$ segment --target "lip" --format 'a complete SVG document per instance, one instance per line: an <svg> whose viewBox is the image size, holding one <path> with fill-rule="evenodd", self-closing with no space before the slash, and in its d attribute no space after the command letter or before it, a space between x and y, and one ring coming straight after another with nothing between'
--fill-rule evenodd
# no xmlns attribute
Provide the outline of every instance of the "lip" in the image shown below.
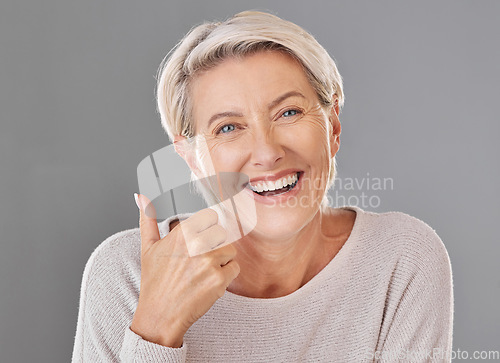
<svg viewBox="0 0 500 363"><path fill-rule="evenodd" d="M301 170L297 169L287 169L279 172L275 174L265 175L267 176L256 177L249 180L249 183L255 185L256 182L265 181L275 181L280 179L285 176L292 174L296 174L298 172L302 172Z"/></svg>
<svg viewBox="0 0 500 363"><path fill-rule="evenodd" d="M250 195L255 201L260 203L269 205L273 205L285 202L289 199L297 195L300 191L302 187L303 173L304 172L300 171L299 178L295 187L291 190L285 193L275 196L263 196L254 192L248 188L244 188L244 191ZM293 169L289 169L292 171L284 171L284 173L279 173L275 175L278 175L277 179L281 178L279 175L284 176L288 173L293 173ZM256 179L257 180L265 180L263 179ZM295 172L299 172L297 169ZM269 180L274 180L272 179L266 179Z"/></svg>

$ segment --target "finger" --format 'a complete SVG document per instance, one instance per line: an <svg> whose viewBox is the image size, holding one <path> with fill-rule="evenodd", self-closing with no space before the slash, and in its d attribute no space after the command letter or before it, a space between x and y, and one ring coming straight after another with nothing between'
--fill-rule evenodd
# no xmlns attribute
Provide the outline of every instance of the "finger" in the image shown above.
<svg viewBox="0 0 500 363"><path fill-rule="evenodd" d="M223 266L227 264L232 260L234 259L237 253L237 251L234 245L230 244L220 248L213 252L219 253L218 254L218 261L221 266Z"/></svg>
<svg viewBox="0 0 500 363"><path fill-rule="evenodd" d="M218 216L217 212L210 208L206 208L194 214L187 219L181 222L181 228L188 234L195 234L205 230L210 227L218 223Z"/></svg>
<svg viewBox="0 0 500 363"><path fill-rule="evenodd" d="M195 239L202 243L201 244L200 247L202 247L208 251L211 250L225 242L227 238L227 233L225 229L220 224L215 224L204 230L198 233Z"/></svg>
<svg viewBox="0 0 500 363"><path fill-rule="evenodd" d="M217 246L222 244L226 241L227 237L227 233L225 229L221 226L219 224L215 224L204 230L200 232L185 238L187 248L191 257L196 255L203 254L212 250Z"/></svg>
<svg viewBox="0 0 500 363"><path fill-rule="evenodd" d="M240 271L240 267L238 263L234 260L231 260L225 265L220 268L222 269L225 279L225 283L226 287L239 275Z"/></svg>
<svg viewBox="0 0 500 363"><path fill-rule="evenodd" d="M210 258L215 262L213 263L222 266L226 265L228 263L232 260L233 260L237 253L237 251L234 245L230 244L220 248L207 253L206 256Z"/></svg>
<svg viewBox="0 0 500 363"><path fill-rule="evenodd" d="M153 205L150 201L145 195L139 194L138 196L138 200L140 212L140 220L141 250L141 254L145 252L156 242L160 239L160 236L156 218L156 213L155 209Z"/></svg>

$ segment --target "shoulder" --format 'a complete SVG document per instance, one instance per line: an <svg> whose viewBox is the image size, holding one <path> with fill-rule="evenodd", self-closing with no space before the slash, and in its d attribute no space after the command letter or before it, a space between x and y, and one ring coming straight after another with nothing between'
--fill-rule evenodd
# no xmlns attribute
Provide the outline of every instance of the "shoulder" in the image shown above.
<svg viewBox="0 0 500 363"><path fill-rule="evenodd" d="M104 280L109 281L109 283L116 286L118 281L125 279L128 283L133 282L138 284L140 279L140 259L141 245L140 232L139 228L132 228L114 234L107 238L93 251L86 264L83 279L83 285L89 283L89 277L94 281L102 280L100 283L102 287ZM163 221L158 223L158 227L160 234L160 239L168 235L170 222L187 218L187 214L180 214L168 218Z"/></svg>
<svg viewBox="0 0 500 363"><path fill-rule="evenodd" d="M413 282L422 286L430 286L439 287L443 292L447 291L451 295L452 283L452 272L450 259L445 245L434 229L425 222L417 218L401 212L389 212L385 213L367 213L368 226L378 232L380 245L385 245L386 253L394 256L392 267L392 284L407 283Z"/></svg>
<svg viewBox="0 0 500 363"><path fill-rule="evenodd" d="M393 212L379 213L363 212L363 244L371 247L363 250L365 258L369 259L372 254L376 256L371 261L377 266L369 270L379 284L374 283L380 295L380 306L383 311L379 337L380 347L389 351L399 351L403 349L432 349L439 346L451 346L451 340L453 316L453 280L450 259L445 245L434 229L424 221L402 212Z"/></svg>
<svg viewBox="0 0 500 363"><path fill-rule="evenodd" d="M118 268L121 263L131 263L139 259L140 261L140 233L138 228L134 228L116 233L104 240L92 253L85 268L87 272L92 272L94 273L100 270L105 270L108 272Z"/></svg>
<svg viewBox="0 0 500 363"><path fill-rule="evenodd" d="M140 273L140 257L141 245L140 232L139 228L134 228L118 232L112 235L99 244L97 248L93 251L87 262L85 269L85 274L90 274L94 277L109 277L125 273L128 275L134 275L134 273ZM172 217L158 224L159 232L162 239L168 232L168 222L176 217Z"/></svg>
<svg viewBox="0 0 500 363"><path fill-rule="evenodd" d="M440 274L445 277L451 278L451 265L448 253L444 243L433 228L423 221L406 213L393 211L381 213L368 212L358 209L361 219L359 226L359 238L363 255L372 257L376 261L386 264L387 269L391 266L395 270L412 274L418 271L425 275L433 275Z"/></svg>
<svg viewBox="0 0 500 363"><path fill-rule="evenodd" d="M392 248L403 249L423 249L428 252L437 251L447 251L441 239L433 228L423 221L406 213L394 211L382 213L367 212L363 210L363 232L375 239L382 239Z"/></svg>
<svg viewBox="0 0 500 363"><path fill-rule="evenodd" d="M118 293L121 300L126 300L127 305L133 303L134 297L140 286L140 233L138 228L134 228L116 233L106 239L93 251L86 264L83 275L81 290L81 296L85 303L85 308L95 311L96 308L101 308L109 305L109 301L116 301Z"/></svg>
<svg viewBox="0 0 500 363"><path fill-rule="evenodd" d="M140 234L139 227L118 232L107 238L94 250L86 263L81 284L79 312L79 329L91 329L100 334L106 332L111 336L124 333L122 328L129 322L134 311L138 298L140 286Z"/></svg>

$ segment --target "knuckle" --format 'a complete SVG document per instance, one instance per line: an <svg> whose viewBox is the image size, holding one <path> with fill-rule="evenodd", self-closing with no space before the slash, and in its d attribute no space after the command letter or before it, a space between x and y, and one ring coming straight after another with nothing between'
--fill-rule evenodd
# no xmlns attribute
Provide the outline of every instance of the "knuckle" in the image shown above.
<svg viewBox="0 0 500 363"><path fill-rule="evenodd" d="M216 289L220 289L221 288L225 289L225 277L224 275L220 269L218 269L212 276L212 287Z"/></svg>
<svg viewBox="0 0 500 363"><path fill-rule="evenodd" d="M175 232L178 234L183 236L184 238L189 239L195 234L190 223L186 223L187 220L182 222L176 227L180 227L179 228L175 228L169 233L173 233Z"/></svg>
<svg viewBox="0 0 500 363"><path fill-rule="evenodd" d="M227 244L229 245L224 246L222 251L224 255L232 259L237 253L236 247L232 244Z"/></svg>
<svg viewBox="0 0 500 363"><path fill-rule="evenodd" d="M200 212L200 218L201 224L207 227L215 225L218 223L218 215L214 210L210 208L206 208Z"/></svg>
<svg viewBox="0 0 500 363"><path fill-rule="evenodd" d="M214 274L216 272L212 261L208 256L203 254L204 255L199 255L200 259L198 264L200 271L206 271L210 273L210 274Z"/></svg>
<svg viewBox="0 0 500 363"><path fill-rule="evenodd" d="M165 240L167 240L170 242L168 243L175 244L184 243L186 239L186 237L184 233L179 229L174 229L165 236Z"/></svg>
<svg viewBox="0 0 500 363"><path fill-rule="evenodd" d="M191 237L189 240L190 245L194 247L198 247L202 242L200 237L198 236L193 236L195 237Z"/></svg>
<svg viewBox="0 0 500 363"><path fill-rule="evenodd" d="M217 223L218 221L218 215L216 211L210 208L207 208L206 210L206 214L208 219L210 222Z"/></svg>
<svg viewBox="0 0 500 363"><path fill-rule="evenodd" d="M221 226L217 224L214 228L213 234L216 239L216 242L220 243L226 241L227 237L227 231Z"/></svg>

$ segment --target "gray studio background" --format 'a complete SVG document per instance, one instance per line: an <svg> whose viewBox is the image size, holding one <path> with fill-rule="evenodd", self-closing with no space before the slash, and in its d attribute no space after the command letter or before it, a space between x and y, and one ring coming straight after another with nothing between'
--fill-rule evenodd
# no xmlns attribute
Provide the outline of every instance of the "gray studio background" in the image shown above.
<svg viewBox="0 0 500 363"><path fill-rule="evenodd" d="M206 20L222 19L248 8L267 10L295 22L314 34L336 59L345 83L346 103L341 116L342 128L341 149L338 155L339 178L392 178L394 187L383 190L344 190L344 196L376 196L381 205L366 209L378 212L400 210L424 220L433 227L444 241L452 261L455 289L454 350L499 350L500 324L499 228L499 142L498 92L500 56L498 44L500 2L491 1L428 1L410 2L388 1L198 1L36 1L3 1L0 6L1 217L0 290L0 362L69 362L76 328L81 276L87 259L98 244L113 233L138 226L138 213L132 195L137 191L136 166L145 156L166 145L167 138L160 125L154 102L155 72L163 57L192 26Z"/></svg>

